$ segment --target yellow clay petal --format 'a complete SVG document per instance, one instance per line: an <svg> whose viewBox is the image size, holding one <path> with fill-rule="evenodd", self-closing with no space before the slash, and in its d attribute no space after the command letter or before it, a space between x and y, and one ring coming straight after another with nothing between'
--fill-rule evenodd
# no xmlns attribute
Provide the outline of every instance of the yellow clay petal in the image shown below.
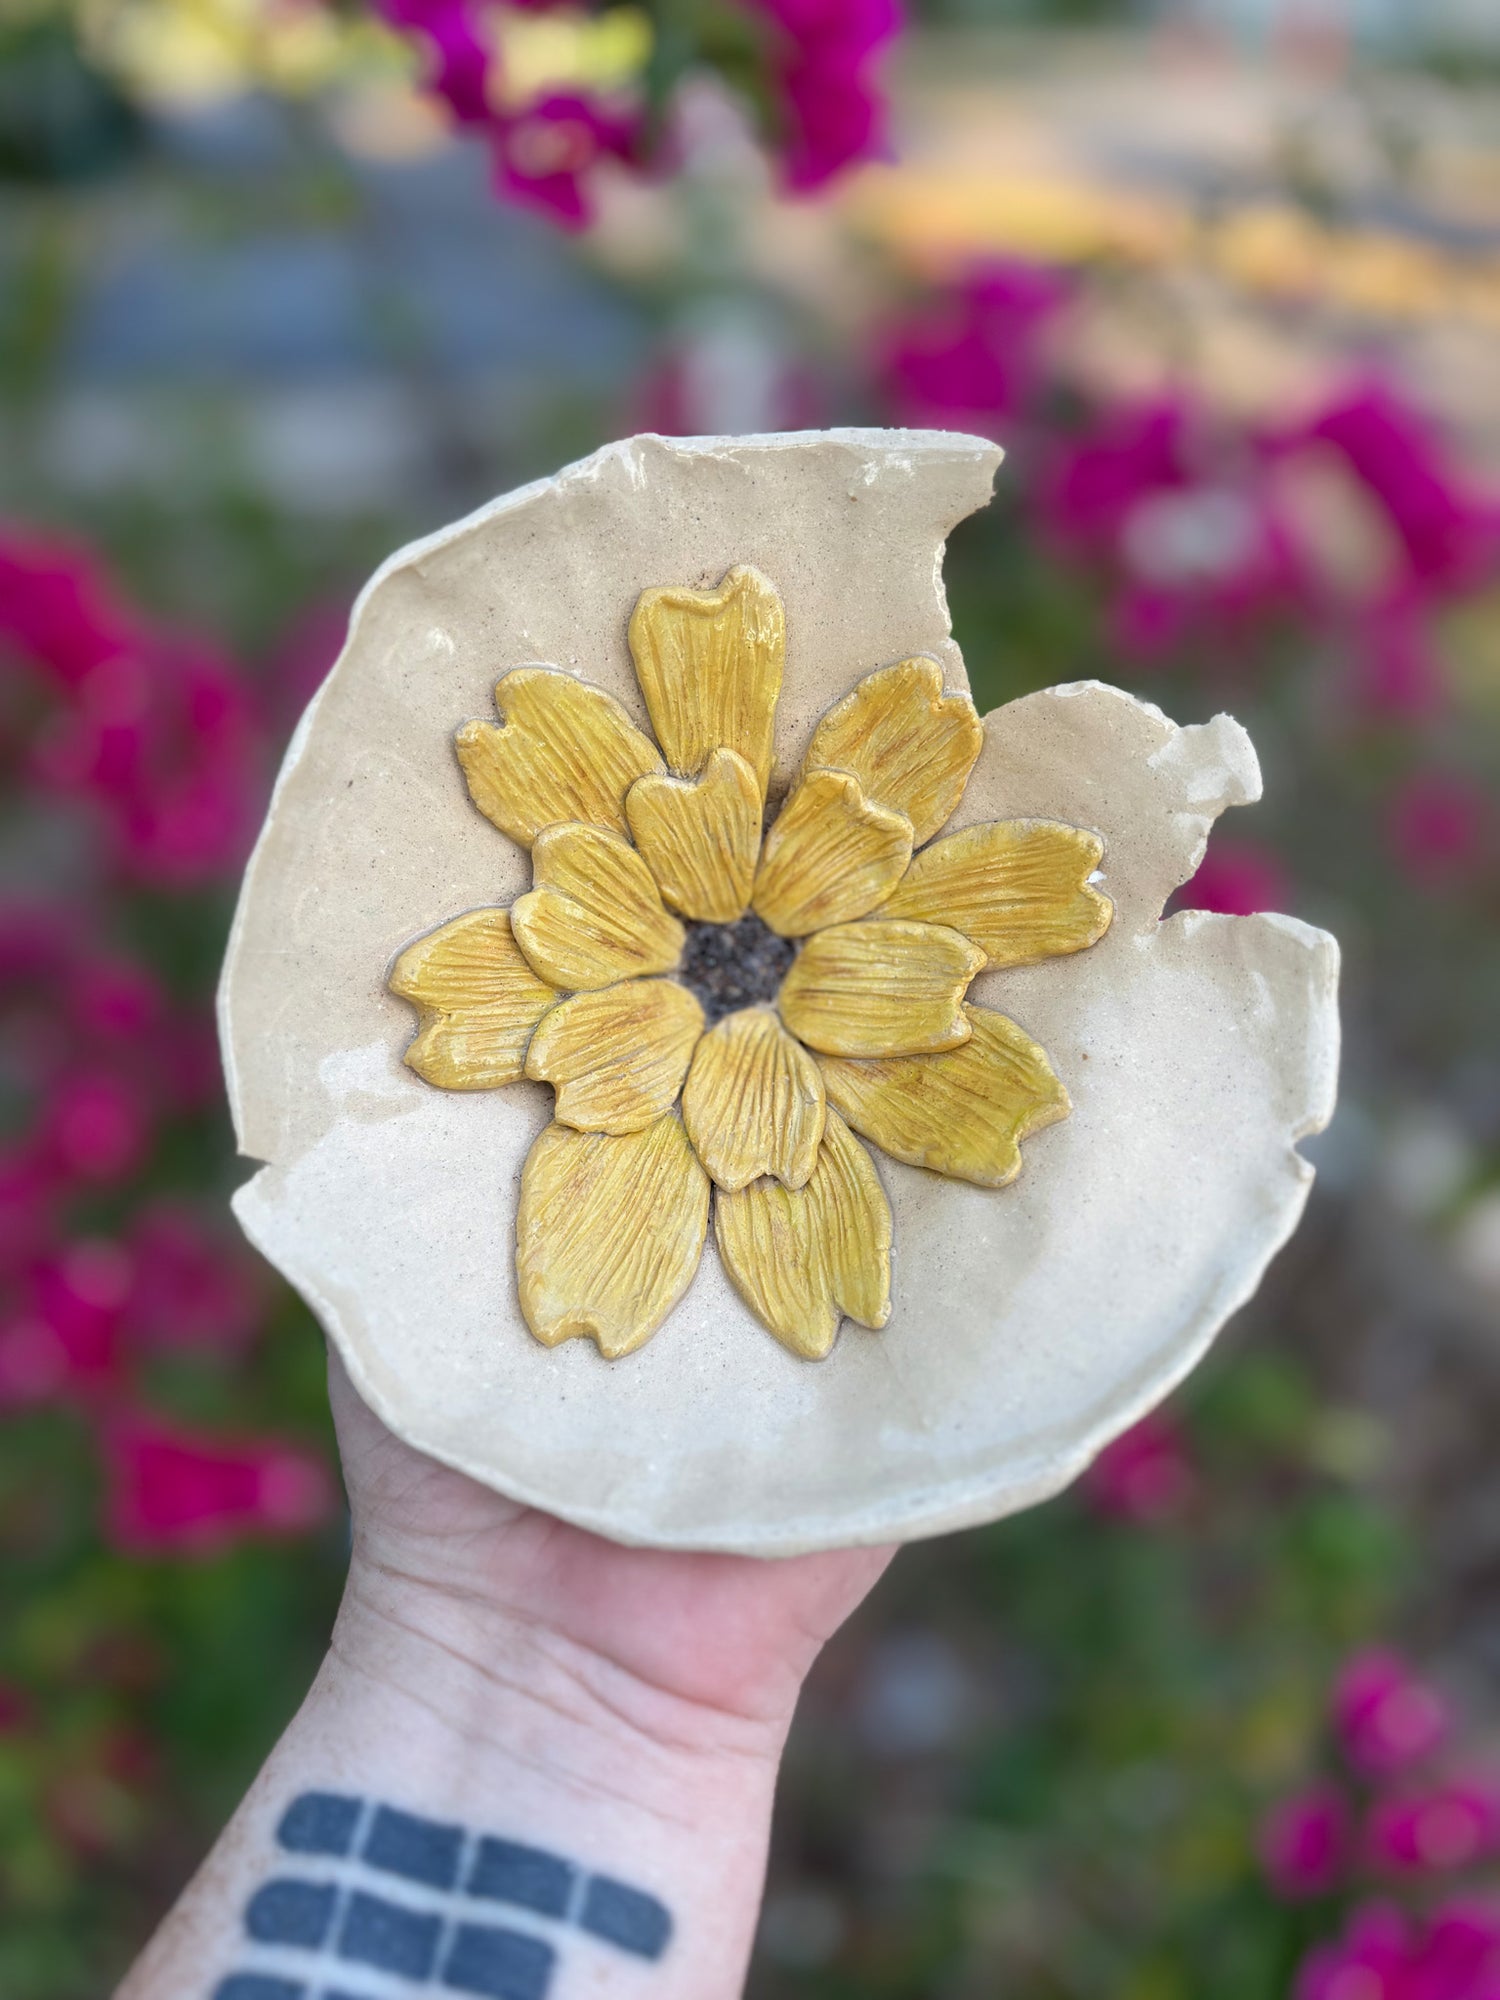
<svg viewBox="0 0 1500 2000"><path fill-rule="evenodd" d="M388 981L390 990L418 1007L421 1029L405 1053L405 1062L428 1082L447 1089L484 1089L511 1083L523 1076L527 1046L536 1024L559 997L535 973L515 944L507 909L488 908L469 912L411 944L398 959Z"/></svg>
<svg viewBox="0 0 1500 2000"><path fill-rule="evenodd" d="M785 621L780 597L768 580L752 567L731 570L716 589L652 588L641 593L629 623L629 644L657 739L670 767L681 775L695 776L714 749L727 746L742 755L753 769L763 796L770 769L774 715L785 663Z"/></svg>
<svg viewBox="0 0 1500 2000"><path fill-rule="evenodd" d="M526 1059L526 1075L555 1085L555 1119L585 1132L622 1133L639 1130L671 1110L680 1092L691 1056L705 1025L702 1009L692 992L670 980L632 980L598 991L580 993L554 1007L531 1040Z"/></svg>
<svg viewBox="0 0 1500 2000"><path fill-rule="evenodd" d="M803 776L784 803L768 835L755 886L754 907L766 924L784 936L794 937L863 916L881 902L899 880L911 856L912 827L904 815L866 800L857 779L844 771L812 770Z"/></svg>
<svg viewBox="0 0 1500 2000"><path fill-rule="evenodd" d="M720 1194L715 1205L715 1237L725 1269L746 1303L783 1344L806 1359L822 1359L830 1352L843 1314L872 1329L885 1325L890 1313L891 1212L873 1162L836 1113L830 1111L816 1166L805 1187L794 1192L769 1179L759 1179L735 1194Z"/></svg>
<svg viewBox="0 0 1500 2000"><path fill-rule="evenodd" d="M782 982L777 1002L788 1029L811 1048L834 1055L871 1056L953 1049L968 1039L970 1027L961 1001L969 983L984 964L984 953L951 927L902 921L871 920L829 928L808 939Z"/></svg>
<svg viewBox="0 0 1500 2000"><path fill-rule="evenodd" d="M1065 1089L1053 1072L1044 1051L1005 1016L972 1006L964 1008L973 1029L970 1039L953 1053L862 1061L822 1059L821 1066L830 1102L859 1133L898 1160L992 1188L1007 1184L1020 1169L1020 1142L1033 1132L1067 1116L1071 1106Z"/></svg>
<svg viewBox="0 0 1500 2000"><path fill-rule="evenodd" d="M582 1134L554 1122L532 1145L523 1172L517 1223L516 1270L521 1307L532 1333L548 1347L578 1336L594 1338L605 1358L615 1359L643 1345L682 1296L696 1271L707 1227L711 1185L690 1146L679 1118L670 1114L639 1131L622 1135Z"/></svg>
<svg viewBox="0 0 1500 2000"><path fill-rule="evenodd" d="M504 726L473 720L456 732L456 750L473 802L503 832L526 847L546 825L568 822L592 823L625 833L624 795L642 774L662 771L662 761L651 741L631 724L623 706L603 691L558 670L526 666L506 674L495 687L495 701Z"/></svg>
<svg viewBox="0 0 1500 2000"><path fill-rule="evenodd" d="M573 825L544 829L533 848L533 889L515 902L510 915L515 938L537 974L564 990L599 988L636 977L672 970L685 943L682 928L665 910L645 862L624 840L602 829Z"/></svg>
<svg viewBox="0 0 1500 2000"><path fill-rule="evenodd" d="M914 844L920 846L938 830L957 805L983 742L982 724L968 696L944 693L941 669L934 660L919 656L871 673L826 714L815 730L803 768L836 768L854 773L868 798L905 815L912 822Z"/></svg>
<svg viewBox="0 0 1500 2000"><path fill-rule="evenodd" d="M683 916L700 921L732 924L746 911L762 834L762 792L753 769L736 751L722 748L713 751L696 780L649 774L636 782L627 797L625 808L631 833L665 900Z"/></svg>
<svg viewBox="0 0 1500 2000"><path fill-rule="evenodd" d="M703 1164L719 1186L732 1192L764 1173L773 1175L790 1187L801 1187L812 1173L824 1125L825 1101L816 1063L785 1031L770 1008L748 1008L730 1015L708 1032L698 1044L684 1089L683 1113L687 1131Z"/></svg>
<svg viewBox="0 0 1500 2000"><path fill-rule="evenodd" d="M1102 842L1096 834L1057 822L1018 820L976 825L938 841L916 856L880 915L951 924L986 952L990 966L1019 966L1082 950L1099 940L1111 921L1112 903L1087 883L1102 857Z"/></svg>

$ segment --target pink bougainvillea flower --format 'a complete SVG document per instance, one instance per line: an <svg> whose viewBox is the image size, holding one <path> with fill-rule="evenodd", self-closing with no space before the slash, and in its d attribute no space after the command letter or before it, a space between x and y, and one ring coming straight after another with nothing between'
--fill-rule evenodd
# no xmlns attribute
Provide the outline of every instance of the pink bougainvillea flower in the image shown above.
<svg viewBox="0 0 1500 2000"><path fill-rule="evenodd" d="M56 793L88 801L111 832L116 860L128 874L154 885L180 887L210 879L239 865L258 817L264 783L262 734L244 689L229 664L208 651L164 640L118 610L86 557L13 537L0 537L0 639L58 696L58 706L32 747L31 774Z"/></svg>
<svg viewBox="0 0 1500 2000"><path fill-rule="evenodd" d="M129 1252L120 1244L104 1238L83 1238L67 1243L53 1256L40 1261L33 1272L33 1311L57 1340L66 1357L70 1375L84 1379L100 1378L114 1370L119 1330L134 1285L135 1267Z"/></svg>
<svg viewBox="0 0 1500 2000"><path fill-rule="evenodd" d="M1356 1654L1344 1667L1334 1687L1331 1708L1333 1724L1339 1741L1352 1766L1366 1777L1382 1778L1411 1767L1437 1750L1447 1737L1451 1720L1446 1702L1434 1688L1417 1677L1397 1654L1383 1649L1373 1649Z"/></svg>
<svg viewBox="0 0 1500 2000"><path fill-rule="evenodd" d="M1500 2000L1500 1910L1494 1903L1470 1899L1448 1903L1434 1914L1425 1930L1409 1982L1407 2000Z"/></svg>
<svg viewBox="0 0 1500 2000"><path fill-rule="evenodd" d="M978 267L959 284L900 319L884 335L877 360L894 422L920 427L929 425L993 433L997 427L1030 409L1045 379L1040 335L1071 293L1067 279L1050 270L1021 260L1002 259Z"/></svg>
<svg viewBox="0 0 1500 2000"><path fill-rule="evenodd" d="M1483 865L1492 839L1493 809L1488 793L1464 774L1429 770L1415 773L1396 790L1387 807L1387 833L1393 855L1405 874L1418 886L1429 889L1452 889L1470 880Z"/></svg>
<svg viewBox="0 0 1500 2000"><path fill-rule="evenodd" d="M1102 565L1115 585L1110 620L1112 642L1143 664L1158 660L1190 641L1237 638L1256 623L1303 606L1311 586L1261 456L1248 442L1222 433L1183 397L1118 407L1058 451L1038 493L1043 529L1059 551Z"/></svg>
<svg viewBox="0 0 1500 2000"><path fill-rule="evenodd" d="M264 1269L221 1229L210 1227L199 1212L184 1202L162 1201L149 1205L137 1219L128 1243L135 1270L126 1330L141 1345L209 1349L228 1354L244 1351L258 1329L264 1316L269 1289Z"/></svg>
<svg viewBox="0 0 1500 2000"><path fill-rule="evenodd" d="M0 1273L5 1273L31 1257L53 1233L64 1185L55 1163L41 1146L27 1142L0 1154Z"/></svg>
<svg viewBox="0 0 1500 2000"><path fill-rule="evenodd" d="M1317 441L1336 447L1387 517L1401 547L1410 578L1427 590L1465 589L1495 574L1500 562L1500 495L1478 491L1453 460L1437 427L1392 385L1373 380L1354 385L1319 413L1290 443Z"/></svg>
<svg viewBox="0 0 1500 2000"><path fill-rule="evenodd" d="M45 1151L65 1177L83 1182L110 1183L128 1178L143 1162L149 1149L151 1120L139 1083L111 1069L79 1067L56 1083L42 1112L41 1133Z"/></svg>
<svg viewBox="0 0 1500 2000"><path fill-rule="evenodd" d="M880 79L881 62L904 25L900 0L741 0L741 4L770 23L773 31L771 66L780 101L781 124L779 148L783 177L792 191L813 191L856 162L888 154L888 104Z"/></svg>
<svg viewBox="0 0 1500 2000"><path fill-rule="evenodd" d="M71 971L63 990L65 1008L77 1033L88 1042L101 1041L141 1047L166 1016L166 997L156 976L145 967L119 954L98 953L81 958Z"/></svg>
<svg viewBox="0 0 1500 2000"><path fill-rule="evenodd" d="M1268 1878L1276 1892L1290 1901L1325 1895L1342 1881L1351 1855L1352 1825L1350 1809L1344 1794L1332 1783L1320 1782L1275 1805L1266 1815L1259 1832L1258 1849Z"/></svg>
<svg viewBox="0 0 1500 2000"><path fill-rule="evenodd" d="M0 530L0 639L28 659L43 665L63 684L76 685L102 663L128 652L133 644L132 620L113 599L91 556L66 544L40 540L14 531Z"/></svg>
<svg viewBox="0 0 1500 2000"><path fill-rule="evenodd" d="M506 109L502 102L499 55L484 26L481 8L471 0L376 0L380 12L393 27L424 40L431 56L427 86L444 99L459 126L487 132L493 150L495 187L500 194L572 230L586 227L593 217L592 180L605 159L639 162L642 120L577 91L548 91L520 109ZM545 12L555 0L533 0L527 11Z"/></svg>
<svg viewBox="0 0 1500 2000"><path fill-rule="evenodd" d="M1299 1968L1292 1991L1294 2000L1414 2000L1415 1990L1411 1983L1418 1948L1412 1924L1402 1912L1374 1903L1354 1912L1341 1938L1315 1948Z"/></svg>
<svg viewBox="0 0 1500 2000"><path fill-rule="evenodd" d="M497 183L503 192L521 204L547 213L552 219L571 230L585 227L594 214L589 183L605 159L631 160L639 146L640 121L609 111L597 101L578 93L554 92L503 118L496 127L495 170Z"/></svg>
<svg viewBox="0 0 1500 2000"><path fill-rule="evenodd" d="M490 48L478 28L471 0L376 0L377 10L393 28L419 36L428 46L430 61L427 86L445 100L459 124L487 127L494 122L488 94L492 59Z"/></svg>
<svg viewBox="0 0 1500 2000"><path fill-rule="evenodd" d="M325 1463L305 1449L276 1439L228 1439L191 1433L139 1416L109 1425L104 1438L108 1491L106 1526L111 1539L120 1550L136 1554L208 1554L248 1537L295 1535L309 1531L327 1517L334 1503L334 1485Z"/></svg>
<svg viewBox="0 0 1500 2000"><path fill-rule="evenodd" d="M1365 1846L1369 1861L1382 1870L1402 1874L1448 1872L1464 1869L1493 1858L1500 1849L1500 1795L1495 1786L1471 1781L1453 1781L1416 1792L1379 1799L1372 1807L1365 1830Z"/></svg>
<svg viewBox="0 0 1500 2000"><path fill-rule="evenodd" d="M1448 698L1448 677L1434 630L1432 606L1425 595L1408 586L1385 595L1355 613L1349 625L1346 644L1351 666L1352 698L1358 709L1376 720L1404 723L1428 721L1442 711Z"/></svg>
<svg viewBox="0 0 1500 2000"><path fill-rule="evenodd" d="M61 790L89 795L108 815L127 872L155 886L186 887L236 867L248 846L263 792L260 737L244 690L228 664L208 654L160 648L149 658L113 659L90 673L76 690L74 705L38 752L39 773Z"/></svg>
<svg viewBox="0 0 1500 2000"><path fill-rule="evenodd" d="M1214 837L1197 871L1179 892L1179 906L1232 915L1248 915L1270 910L1283 910L1291 907L1292 891L1287 872L1273 851L1254 841Z"/></svg>
<svg viewBox="0 0 1500 2000"><path fill-rule="evenodd" d="M1084 1475L1083 1492L1097 1511L1115 1518L1145 1524L1160 1521L1180 1511L1195 1490L1195 1474L1181 1430L1169 1415L1156 1410L1104 1447Z"/></svg>
<svg viewBox="0 0 1500 2000"><path fill-rule="evenodd" d="M0 1407L20 1407L71 1394L89 1398L114 1380L119 1360L121 1325L133 1282L133 1265L121 1246L105 1239L83 1238L35 1258L18 1295L16 1309L0 1327Z"/></svg>

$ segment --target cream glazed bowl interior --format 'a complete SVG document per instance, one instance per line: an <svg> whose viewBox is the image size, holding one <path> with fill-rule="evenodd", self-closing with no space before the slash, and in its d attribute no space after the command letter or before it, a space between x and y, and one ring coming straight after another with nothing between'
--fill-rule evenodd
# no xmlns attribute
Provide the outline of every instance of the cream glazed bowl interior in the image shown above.
<svg viewBox="0 0 1500 2000"><path fill-rule="evenodd" d="M890 1317L878 1332L846 1322L826 1361L804 1361L767 1333L729 1282L710 1237L689 1289L645 1346L613 1362L582 1338L546 1348L530 1335L517 1300L513 1244L522 1164L552 1115L549 1086L527 1080L496 1090L435 1090L403 1064L413 1013L385 984L398 953L444 918L513 901L531 887L528 856L474 810L452 749L456 729L493 711L493 684L511 667L543 662L602 687L647 729L626 635L640 592L663 585L708 589L741 564L771 578L785 606L786 655L768 794L785 793L819 717L875 667L919 654L939 662L948 691L968 690L941 583L944 539L987 498L1001 454L989 441L939 432L838 431L727 439L632 438L502 499L392 557L360 596L344 650L295 732L240 897L220 990L221 1043L240 1149L260 1166L234 1200L242 1226L322 1321L366 1401L406 1441L507 1494L624 1542L771 1555L934 1534L1003 1515L1054 1493L1189 1371L1297 1223L1313 1173L1296 1146L1331 1117L1337 1069L1337 946L1289 916L1160 915L1197 864L1216 815L1260 795L1254 748L1231 718L1183 728L1117 689L1085 681L1025 696L986 717L979 759L945 834L994 819L1051 819L1098 833L1113 923L1092 948L1034 965L979 973L969 997L1018 1021L1066 1084L1072 1115L1026 1138L1019 1178L993 1190L875 1155L893 1223Z"/></svg>

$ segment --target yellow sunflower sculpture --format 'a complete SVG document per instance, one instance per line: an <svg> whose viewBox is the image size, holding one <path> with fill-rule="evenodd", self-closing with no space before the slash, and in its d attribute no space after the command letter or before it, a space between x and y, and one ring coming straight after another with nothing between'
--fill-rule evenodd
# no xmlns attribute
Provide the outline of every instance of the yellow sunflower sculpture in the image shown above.
<svg viewBox="0 0 1500 2000"><path fill-rule="evenodd" d="M421 1017L405 1061L430 1085L489 1090L528 1077L554 1086L554 1117L525 1160L517 1223L516 1276L524 1318L543 1344L587 1335L613 1360L645 1343L692 1282L712 1216L719 1256L745 1302L786 1347L811 1360L829 1355L843 1315L876 1329L890 1316L891 1210L864 1139L905 1163L998 1189L1019 1172L1021 1141L1071 1108L1044 1052L1010 1019L964 998L977 973L1082 950L1105 933L1112 906L1089 882L1102 857L1095 833L1041 820L994 821L935 839L958 804L982 743L982 723L967 696L944 692L939 664L921 656L873 671L822 718L769 829L765 802L787 638L781 598L763 574L741 566L713 590L647 589L629 621L630 648L656 741L642 734L613 697L557 669L517 667L494 690L500 722L470 721L457 734L457 754L474 804L505 835L532 850L533 888L510 907L471 910L401 953L388 983Z"/></svg>

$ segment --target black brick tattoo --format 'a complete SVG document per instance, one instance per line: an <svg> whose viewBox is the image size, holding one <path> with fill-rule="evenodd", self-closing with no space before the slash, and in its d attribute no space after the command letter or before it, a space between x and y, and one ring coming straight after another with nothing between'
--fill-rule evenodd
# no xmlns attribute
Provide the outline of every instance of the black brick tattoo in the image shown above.
<svg viewBox="0 0 1500 2000"><path fill-rule="evenodd" d="M357 1989L358 1969L366 1967L434 1993L480 1996L480 2000L561 2000L552 1990L571 1932L651 1963L661 1958L671 1942L672 1918L659 1898L611 1877L592 1874L556 1853L351 1796L310 1791L291 1801L277 1826L277 1843L305 1872L280 1874L257 1890L245 1908L244 1929L250 1950L271 1962L236 1970L215 1987L212 2000L363 2000ZM520 1912L520 1924L487 1920L486 1906Z"/></svg>

